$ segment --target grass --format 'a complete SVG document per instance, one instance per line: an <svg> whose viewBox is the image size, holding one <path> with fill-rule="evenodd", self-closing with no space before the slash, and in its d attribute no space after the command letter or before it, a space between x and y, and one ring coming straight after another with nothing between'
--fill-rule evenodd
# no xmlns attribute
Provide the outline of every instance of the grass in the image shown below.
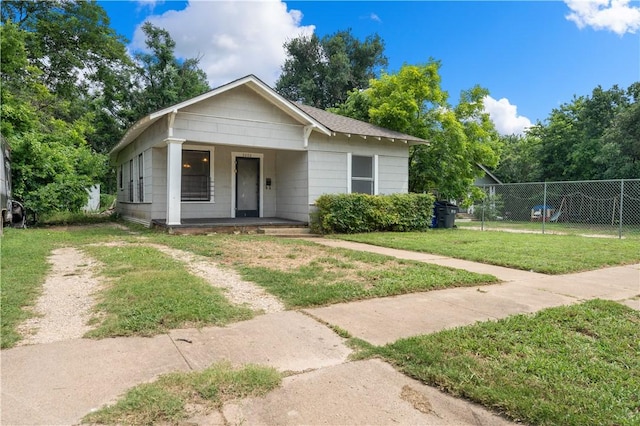
<svg viewBox="0 0 640 426"><path fill-rule="evenodd" d="M604 267L636 263L640 262L640 240L622 240L603 238L589 238L572 235L555 235L523 234L488 231L484 232L460 229L441 229L424 232L402 233L380 233L341 235L336 238L395 248L443 255L472 261L549 274L562 274L597 269Z"/></svg>
<svg viewBox="0 0 640 426"><path fill-rule="evenodd" d="M227 363L217 363L201 372L175 373L164 375L154 382L137 386L129 391L116 403L88 415L83 419L83 423L102 424L122 424L151 425L161 423L177 424L195 414L187 408L196 405L205 412L221 408L224 402L235 399L263 395L281 384L281 375L273 368L254 365L248 365L236 371Z"/></svg>
<svg viewBox="0 0 640 426"><path fill-rule="evenodd" d="M50 266L46 259L54 248L72 244L82 244L92 241L109 241L125 234L121 231L107 227L83 227L60 230L50 229L5 229L4 234L0 239L0 303L1 335L0 340L2 349L14 346L21 338L16 329L17 325L35 314L28 309L35 305Z"/></svg>
<svg viewBox="0 0 640 426"><path fill-rule="evenodd" d="M263 287L279 298L290 308L300 308L379 297L454 287L479 285L498 282L494 276L394 258L377 254L331 248L303 241L263 237L227 236L192 237L187 238L160 237L167 245L216 258L240 271L242 277Z"/></svg>
<svg viewBox="0 0 640 426"><path fill-rule="evenodd" d="M553 222L544 222L545 233L554 234L552 233L582 235L598 235L614 237L619 237L620 229L618 225L572 223L561 222L557 223ZM542 222L510 221L484 221L484 230L501 230L499 229L537 232L542 233ZM640 227L637 225L623 225L622 230L622 234L624 238L640 239ZM482 222L477 220L471 221L462 221L460 220L455 222L457 227L466 228L472 227L479 228L483 226Z"/></svg>
<svg viewBox="0 0 640 426"><path fill-rule="evenodd" d="M106 337L136 335L149 336L161 333L174 328L210 325L223 325L233 321L251 318L253 314L250 309L233 305L226 300L220 289L213 287L200 278L192 275L186 271L183 265L153 248L142 246L108 247L99 246L89 246L84 249L93 257L105 264L102 275L112 280L109 288L102 292L97 307L101 320L99 326L88 333L87 337L101 338Z"/></svg>
<svg viewBox="0 0 640 426"><path fill-rule="evenodd" d="M373 351L396 365L405 373L428 384L438 387L454 395L469 398L507 416L516 421L534 425L584 425L588 424L631 425L640 424L640 346L640 312L610 301L594 300L579 305L546 309L534 315L518 315L494 322L486 322L424 336L403 339Z"/></svg>

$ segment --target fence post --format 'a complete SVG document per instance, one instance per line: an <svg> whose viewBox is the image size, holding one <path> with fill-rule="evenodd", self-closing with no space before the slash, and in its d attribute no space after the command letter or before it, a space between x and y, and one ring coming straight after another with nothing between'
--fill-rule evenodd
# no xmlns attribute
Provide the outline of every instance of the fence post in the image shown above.
<svg viewBox="0 0 640 426"><path fill-rule="evenodd" d="M547 200L546 202L547 196L547 184L546 179L544 183L543 198L542 219L542 234L545 234L545 224L546 220Z"/></svg>
<svg viewBox="0 0 640 426"><path fill-rule="evenodd" d="M623 208L624 188L624 179L621 179L620 194L619 215L619 239L623 238L622 237L623 216Z"/></svg>

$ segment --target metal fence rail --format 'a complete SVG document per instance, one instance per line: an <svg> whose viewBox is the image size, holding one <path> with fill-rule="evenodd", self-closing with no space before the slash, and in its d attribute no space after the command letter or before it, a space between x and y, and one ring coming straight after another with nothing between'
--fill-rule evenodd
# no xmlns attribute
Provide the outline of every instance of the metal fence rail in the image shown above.
<svg viewBox="0 0 640 426"><path fill-rule="evenodd" d="M640 234L640 179L527 183L487 185L479 187L485 191L485 198L468 210L480 222L482 229L497 228L511 228L533 232L597 234L606 236L615 235L621 238L625 235Z"/></svg>

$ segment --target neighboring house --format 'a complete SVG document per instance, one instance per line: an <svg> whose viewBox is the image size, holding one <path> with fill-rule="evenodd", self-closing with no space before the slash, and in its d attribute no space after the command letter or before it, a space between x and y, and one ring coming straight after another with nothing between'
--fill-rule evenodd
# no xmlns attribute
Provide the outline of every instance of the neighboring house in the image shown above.
<svg viewBox="0 0 640 426"><path fill-rule="evenodd" d="M185 220L250 217L279 218L308 222L315 201L321 194L360 192L374 194L404 193L408 192L408 154L410 145L427 143L418 138L288 101L256 77L250 75L173 106L148 115L133 125L110 153L111 160L117 169L117 210L124 218L149 225L154 222L168 225L179 225Z"/></svg>
<svg viewBox="0 0 640 426"><path fill-rule="evenodd" d="M495 200L496 191L495 190L496 186L504 184L483 165L479 163L476 163L478 167L484 172L484 175L475 179L474 182L474 186L481 187L485 192L490 200ZM475 214L475 206L471 205L467 210L461 209L460 212L462 213ZM492 206L495 206L494 202L491 201Z"/></svg>
<svg viewBox="0 0 640 426"><path fill-rule="evenodd" d="M490 187L490 189L494 194L496 185L500 185L504 184L483 165L477 162L477 166L484 172L484 176L475 179L474 184L475 186L484 187Z"/></svg>

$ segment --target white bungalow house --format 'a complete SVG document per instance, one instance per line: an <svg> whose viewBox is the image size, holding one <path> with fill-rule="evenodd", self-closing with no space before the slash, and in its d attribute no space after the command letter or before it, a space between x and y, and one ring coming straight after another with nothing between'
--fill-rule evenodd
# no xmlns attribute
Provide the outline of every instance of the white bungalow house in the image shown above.
<svg viewBox="0 0 640 426"><path fill-rule="evenodd" d="M408 153L410 145L427 143L418 138L288 101L255 76L250 75L178 104L150 114L133 125L110 153L111 162L117 167L117 210L124 218L147 225L178 226L182 224L248 217L263 218L278 218L307 223L315 201L321 194L360 192L374 194L404 193L408 192Z"/></svg>

